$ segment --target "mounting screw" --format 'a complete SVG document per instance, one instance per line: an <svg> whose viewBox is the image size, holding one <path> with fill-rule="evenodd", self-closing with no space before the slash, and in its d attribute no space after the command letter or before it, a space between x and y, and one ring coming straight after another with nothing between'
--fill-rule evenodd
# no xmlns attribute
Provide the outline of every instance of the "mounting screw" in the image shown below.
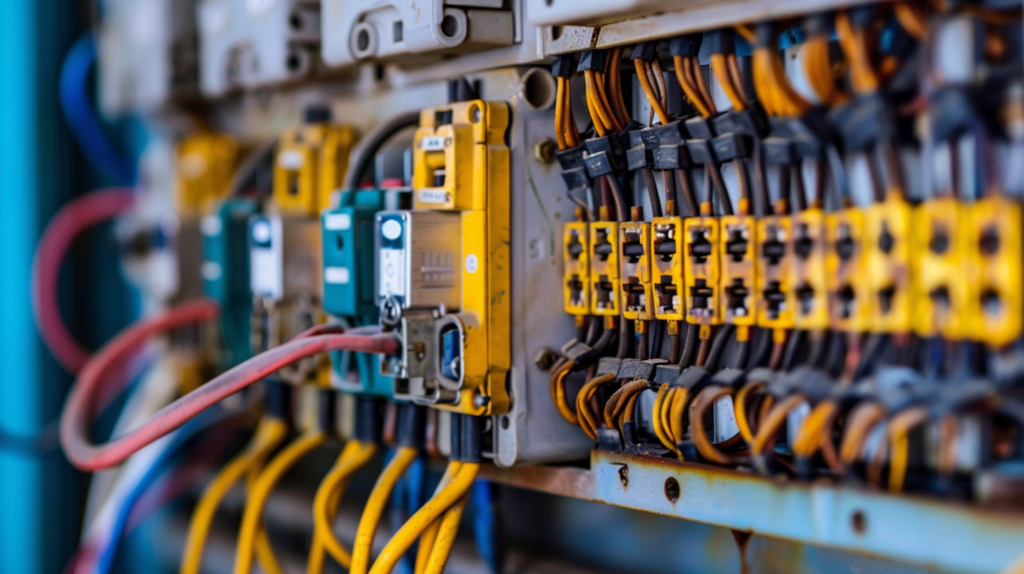
<svg viewBox="0 0 1024 574"><path fill-rule="evenodd" d="M490 401L490 397L480 394L479 388L473 400L474 406L478 408L482 408L488 405Z"/></svg>
<svg viewBox="0 0 1024 574"><path fill-rule="evenodd" d="M549 163L555 160L556 143L552 139L547 138L535 145L534 152L536 159L544 163Z"/></svg>
<svg viewBox="0 0 1024 574"><path fill-rule="evenodd" d="M543 349L538 354L535 360L535 364L543 371L549 371L559 357L555 352L550 349Z"/></svg>

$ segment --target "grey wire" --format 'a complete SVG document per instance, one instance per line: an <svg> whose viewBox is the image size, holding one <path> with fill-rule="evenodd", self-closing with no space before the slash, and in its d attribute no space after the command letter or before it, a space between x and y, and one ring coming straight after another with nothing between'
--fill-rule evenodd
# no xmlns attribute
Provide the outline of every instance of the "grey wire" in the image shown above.
<svg viewBox="0 0 1024 574"><path fill-rule="evenodd" d="M272 162L277 149L278 141L275 139L256 150L246 158L240 167L236 170L229 189L228 196L233 197L242 193L245 187L256 174L261 165L268 161Z"/></svg>
<svg viewBox="0 0 1024 574"><path fill-rule="evenodd" d="M350 159L349 166L342 183L342 189L354 189L359 185L361 176L370 166L377 152L382 145L397 132L412 125L418 125L420 116L419 111L412 111L399 114L390 118L384 122L377 125L362 138L357 146L352 152Z"/></svg>

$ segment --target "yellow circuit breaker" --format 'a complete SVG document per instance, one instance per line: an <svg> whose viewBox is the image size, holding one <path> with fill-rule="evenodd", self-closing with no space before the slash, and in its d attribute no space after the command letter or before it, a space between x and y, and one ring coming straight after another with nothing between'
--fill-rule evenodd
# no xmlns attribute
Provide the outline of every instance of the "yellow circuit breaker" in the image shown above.
<svg viewBox="0 0 1024 574"><path fill-rule="evenodd" d="M684 267L685 255L683 218L679 217L660 217L653 219L651 226L652 230L651 256L652 266L652 277L655 314L656 319L671 321L685 321L685 282Z"/></svg>
<svg viewBox="0 0 1024 574"><path fill-rule="evenodd" d="M651 223L630 220L619 224L619 238L620 248L619 253L621 294L622 300L621 307L623 318L630 320L648 321L655 319L652 289L652 282L650 252L651 240L650 242Z"/></svg>
<svg viewBox="0 0 1024 574"><path fill-rule="evenodd" d="M725 322L739 326L754 326L757 316L757 293L755 289L758 271L755 245L756 219L748 215L732 215L720 217L721 231L719 241L721 276L720 286L721 307Z"/></svg>
<svg viewBox="0 0 1024 574"><path fill-rule="evenodd" d="M863 242L865 214L862 209L850 207L825 215L826 239L826 280L831 326L837 330L847 332L858 332L866 330L871 312L871 303L864 274Z"/></svg>
<svg viewBox="0 0 1024 574"><path fill-rule="evenodd" d="M239 145L231 135L202 131L188 137L179 143L177 153L177 196L176 207L180 215L198 216L210 210L216 201L223 198L230 188L239 155Z"/></svg>
<svg viewBox="0 0 1024 574"><path fill-rule="evenodd" d="M906 333L911 331L912 288L911 249L910 234L913 208L903 199L902 194L890 192L885 201L871 205L866 210L864 226L864 281L867 285L867 297L870 301L869 327L872 331L891 333Z"/></svg>
<svg viewBox="0 0 1024 574"><path fill-rule="evenodd" d="M586 222L577 221L564 224L563 241L563 251L564 271L563 276L564 308L566 313L576 316L585 316L590 314L590 295L589 228Z"/></svg>
<svg viewBox="0 0 1024 574"><path fill-rule="evenodd" d="M1020 337L1024 318L1024 294L1021 289L1024 274L1022 270L1022 228L1023 222L1021 204L993 192L970 206L968 251L970 258L969 268L976 279L974 290L968 297L967 314L973 339L995 347L1005 346Z"/></svg>
<svg viewBox="0 0 1024 574"><path fill-rule="evenodd" d="M457 263L461 276L461 304L458 311L446 314L437 323L439 352L438 371L440 384L458 395L454 402L434 404L437 408L478 416L503 414L511 405L505 379L511 365L510 198L510 154L504 137L511 119L507 103L473 100L423 110L414 141L414 170L413 175L414 209L459 213L461 221L461 261ZM452 360L458 361L460 367L452 368Z"/></svg>
<svg viewBox="0 0 1024 574"><path fill-rule="evenodd" d="M590 224L590 261L591 315L619 317L620 313L620 293L619 244L618 240L619 226L618 222L598 221Z"/></svg>
<svg viewBox="0 0 1024 574"><path fill-rule="evenodd" d="M787 215L773 215L761 218L757 222L756 249L757 263L756 284L757 323L760 327L775 329L788 329L794 327L795 305L791 270L793 255L791 239L792 235L792 218Z"/></svg>
<svg viewBox="0 0 1024 574"><path fill-rule="evenodd" d="M718 325L722 323L722 313L720 297L720 253L720 223L719 219L708 215L684 220L684 247L687 258L687 263L684 269L687 321L692 324L703 325ZM710 204L703 204L702 212L709 210Z"/></svg>
<svg viewBox="0 0 1024 574"><path fill-rule="evenodd" d="M348 158L357 139L357 132L349 126L337 125L326 121L307 124L298 128L286 131L280 137L274 168L274 190L273 197L275 209L284 214L318 217L321 211L329 207L330 195L339 188L348 165Z"/></svg>
<svg viewBox="0 0 1024 574"><path fill-rule="evenodd" d="M972 289L972 282L963 280L970 260L966 253L969 221L965 206L958 200L952 197L941 197L921 203L913 213L914 222L911 233L913 258L912 305L913 331L924 338L939 335L951 340L965 339L969 334L966 310L968 296Z"/></svg>
<svg viewBox="0 0 1024 574"><path fill-rule="evenodd" d="M826 242L824 213L820 208L815 207L799 211L793 218L792 241L792 284L795 305L794 312L794 324L797 329L820 330L829 328L829 311L825 260Z"/></svg>

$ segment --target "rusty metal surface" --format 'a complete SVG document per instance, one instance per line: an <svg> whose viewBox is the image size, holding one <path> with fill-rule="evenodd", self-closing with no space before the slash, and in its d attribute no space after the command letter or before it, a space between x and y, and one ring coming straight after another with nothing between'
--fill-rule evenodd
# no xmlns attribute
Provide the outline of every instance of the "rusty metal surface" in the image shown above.
<svg viewBox="0 0 1024 574"><path fill-rule="evenodd" d="M893 560L917 566L966 573L1000 573L1024 548L1024 514L909 496L897 496L827 483L807 484L768 480L734 470L598 451L592 451L590 470L567 467L520 467L512 469L487 468L485 477L507 485L640 510L798 542Z"/></svg>

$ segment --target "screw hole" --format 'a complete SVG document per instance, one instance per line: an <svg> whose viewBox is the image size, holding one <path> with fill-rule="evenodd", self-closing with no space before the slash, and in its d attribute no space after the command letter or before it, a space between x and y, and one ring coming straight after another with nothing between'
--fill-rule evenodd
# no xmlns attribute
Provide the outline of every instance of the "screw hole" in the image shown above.
<svg viewBox="0 0 1024 574"><path fill-rule="evenodd" d="M293 53L288 55L286 62L286 65L289 71L293 72L297 72L301 67L302 61L298 54Z"/></svg>
<svg viewBox="0 0 1024 574"><path fill-rule="evenodd" d="M681 492L681 488L679 483L675 477L669 477L664 484L664 492L667 499L672 503L678 502Z"/></svg>
<svg viewBox="0 0 1024 574"><path fill-rule="evenodd" d="M867 528L867 518L863 511L857 510L851 515L851 525L855 533L861 535L865 533Z"/></svg>
<svg viewBox="0 0 1024 574"><path fill-rule="evenodd" d="M370 44L370 39L369 32L365 29L361 29L357 34L357 48L361 53L367 50Z"/></svg>
<svg viewBox="0 0 1024 574"><path fill-rule="evenodd" d="M289 23L290 27L294 30L301 30L303 26L303 21L302 17L298 14L293 12L289 18Z"/></svg>
<svg viewBox="0 0 1024 574"><path fill-rule="evenodd" d="M500 424L502 429L507 431L510 427L510 420L508 416L507 415L503 415L500 419Z"/></svg>
<svg viewBox="0 0 1024 574"><path fill-rule="evenodd" d="M538 110L544 110L550 107L554 104L556 93L556 89L555 82L551 75L545 71L538 68L534 68L526 72L522 78L520 91L525 102L531 109Z"/></svg>
<svg viewBox="0 0 1024 574"><path fill-rule="evenodd" d="M441 22L440 27L442 33L449 38L457 36L459 31L459 22L457 18L451 15L445 15Z"/></svg>

